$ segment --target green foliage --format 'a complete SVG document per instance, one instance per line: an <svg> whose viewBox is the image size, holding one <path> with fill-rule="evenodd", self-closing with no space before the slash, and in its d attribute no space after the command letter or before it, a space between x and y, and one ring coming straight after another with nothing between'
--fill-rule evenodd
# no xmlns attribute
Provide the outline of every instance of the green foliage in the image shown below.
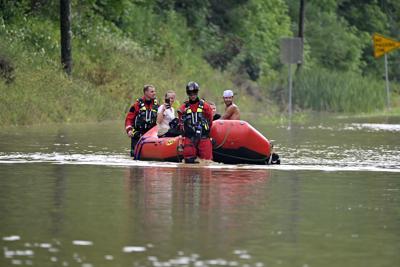
<svg viewBox="0 0 400 267"><path fill-rule="evenodd" d="M350 1L346 0L341 2L338 7L339 7L338 13L345 18L348 22L359 30L369 35L369 41L373 32L376 32L395 39L400 39L400 34L398 30L400 26L400 2L391 0L381 1L372 0L364 1L359 0L355 1ZM381 78L382 69L384 68L383 63L377 60L373 56L373 47L369 45L363 50L363 59L365 63L362 69L364 74L374 75L378 78ZM393 68L390 69L390 76L395 78L398 81L400 81L400 75L395 66L399 64L393 64ZM392 54L394 58L397 56Z"/></svg>
<svg viewBox="0 0 400 267"><path fill-rule="evenodd" d="M136 42L113 23L105 20L103 16L94 13L75 17L73 48L73 76L71 80L62 73L58 64L59 50L52 47L54 40L59 38L56 23L36 17L28 18L23 17L24 23L8 25L3 20L0 26L0 37L5 41L0 44L0 48L14 68L14 81L10 83L0 76L0 125L93 120L122 119L131 102L142 95L143 84L153 83L156 87L159 95L163 95L166 90L171 89L176 90L179 98L184 99L184 87L188 80L197 80L202 88L202 97L215 98L223 88L231 86L229 79L214 71L188 43L181 45L186 28L182 26L182 18L172 11L165 17L165 23L158 24L164 27L158 48L144 46Z"/></svg>
<svg viewBox="0 0 400 267"><path fill-rule="evenodd" d="M0 125L15 124L29 124L41 122L52 122L77 121L90 119L107 119L111 118L115 111L111 112L113 107L112 101L100 94L95 87L84 81L72 81L66 78L64 74L57 67L50 65L43 54L39 54L33 55L26 51L23 46L9 43L3 43L0 47L2 51L6 52L13 60L15 67L15 80L11 83L6 83L0 80L0 112L2 115L0 121ZM100 108L104 110L103 114L97 114Z"/></svg>
<svg viewBox="0 0 400 267"><path fill-rule="evenodd" d="M273 75L279 62L279 41L281 37L287 36L291 36L290 27L290 21L287 15L287 8L283 1L279 0L268 1L256 0L251 0L242 8L236 10L235 17L239 18L234 32L244 41L242 52L238 55L239 71L244 70L252 80L257 80L261 75L269 76Z"/></svg>
<svg viewBox="0 0 400 267"><path fill-rule="evenodd" d="M236 101L249 108L268 103L268 112L279 110L267 97L271 98L279 105L284 104L286 70L279 60L279 46L280 38L297 35L299 0L173 0L72 0L72 47L73 69L72 79L66 79L60 67L59 1L39 0L20 0L12 1L0 0L0 125L55 121L84 120L91 119L96 120L122 118L131 101L141 95L143 84L152 83L157 87L159 96L169 89L177 90L178 97L184 98L184 87L187 81L194 80L200 83L202 96L208 99L220 99L221 91L228 87L233 88L240 96ZM375 89L382 86L383 61L372 58L371 33L377 31L399 40L400 14L400 2L395 0L376 1L311 0L306 2L304 73L296 83L300 88L296 93L296 102L300 108L335 111L369 111L383 106L381 91ZM397 62L399 51L389 55L390 78L400 82L400 66ZM399 88L397 83L392 88Z"/></svg>
<svg viewBox="0 0 400 267"><path fill-rule="evenodd" d="M313 10L310 5L310 12L312 12L313 23L309 24L305 31L306 41L311 46L311 56L317 60L317 64L332 70L351 71L359 72L360 68L363 63L361 59L363 50L369 42L368 37L364 35L360 38L356 28L349 27L346 21L336 16L335 13L325 13L318 10Z"/></svg>
<svg viewBox="0 0 400 267"><path fill-rule="evenodd" d="M382 62L378 61L373 57L372 34L376 32L386 35L395 39L399 39L400 13L400 2L395 0L387 0L383 1L371 0L326 0L322 1L316 0L305 1L306 5L305 39L306 44L310 46L311 52L311 62L321 65L329 69L335 70L338 68L345 71L349 70L362 73L362 75L374 76L381 80L383 66ZM289 13L292 20L292 29L297 31L298 12L299 4L299 0L287 0L289 8ZM397 80L400 80L400 74L394 66L390 71L390 76Z"/></svg>
<svg viewBox="0 0 400 267"><path fill-rule="evenodd" d="M377 5L377 0L367 1L353 1L346 0L341 2L338 6L339 15L343 16L351 25L356 26L359 30L369 32L378 32L382 34L387 34L389 29L386 28L389 19L381 8L381 7Z"/></svg>
<svg viewBox="0 0 400 267"><path fill-rule="evenodd" d="M214 8L208 29L201 37L200 42L203 46L207 46L206 58L214 67L218 67L223 70L227 68L232 72L240 75L244 75L252 80L257 80L263 76L271 77L276 75L276 71L279 67L279 41L281 37L292 35L289 29L290 25L290 20L287 14L287 8L284 2L280 0L267 1L257 0L250 0L246 1L237 1L230 6L223 3L233 1L211 1ZM209 44L203 40L210 40Z"/></svg>

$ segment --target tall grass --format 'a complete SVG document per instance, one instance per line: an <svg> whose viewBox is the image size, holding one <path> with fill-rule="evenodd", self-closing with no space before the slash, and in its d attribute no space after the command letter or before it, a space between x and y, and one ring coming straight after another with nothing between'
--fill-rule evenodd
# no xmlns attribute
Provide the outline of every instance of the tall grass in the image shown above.
<svg viewBox="0 0 400 267"><path fill-rule="evenodd" d="M353 73L336 72L323 69L316 69L305 70L295 79L294 98L294 102L300 109L310 109L319 111L342 112L347 112L351 113L358 112L370 112L384 108L386 99L384 82L380 81Z"/></svg>

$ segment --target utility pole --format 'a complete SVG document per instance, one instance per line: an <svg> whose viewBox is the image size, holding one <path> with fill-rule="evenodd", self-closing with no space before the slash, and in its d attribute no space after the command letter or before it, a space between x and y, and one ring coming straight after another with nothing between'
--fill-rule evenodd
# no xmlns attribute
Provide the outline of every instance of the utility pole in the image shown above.
<svg viewBox="0 0 400 267"><path fill-rule="evenodd" d="M71 76L72 70L72 66L71 43L72 34L71 27L71 4L70 0L60 0L60 20L61 42L61 63L64 70L68 76Z"/></svg>
<svg viewBox="0 0 400 267"><path fill-rule="evenodd" d="M298 37L301 38L301 39L304 44L304 28L305 10L305 0L300 0L299 18L298 33ZM297 65L297 67L296 72L300 71L302 64L302 62L299 62Z"/></svg>

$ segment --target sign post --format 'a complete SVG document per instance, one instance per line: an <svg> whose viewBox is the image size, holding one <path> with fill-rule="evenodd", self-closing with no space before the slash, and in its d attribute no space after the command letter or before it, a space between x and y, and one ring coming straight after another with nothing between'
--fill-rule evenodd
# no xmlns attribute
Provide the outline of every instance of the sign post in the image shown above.
<svg viewBox="0 0 400 267"><path fill-rule="evenodd" d="M389 85L388 70L388 64L387 55L386 52L384 56L385 62L385 79L386 91L387 99L386 104L387 102L387 107L390 111L391 104L390 106L390 89Z"/></svg>
<svg viewBox="0 0 400 267"><path fill-rule="evenodd" d="M281 62L284 64L288 64L288 73L289 93L288 108L289 118L289 122L288 129L291 129L292 106L292 77L291 64L301 64L303 61L303 38L281 38L280 49L281 53L280 54Z"/></svg>
<svg viewBox="0 0 400 267"><path fill-rule="evenodd" d="M384 55L385 63L385 78L386 84L387 104L387 108L390 109L390 90L389 83L388 70L388 66L387 53L388 53L400 47L400 42L398 42L392 39L385 37L382 35L375 33L373 34L374 56L376 58L378 58Z"/></svg>

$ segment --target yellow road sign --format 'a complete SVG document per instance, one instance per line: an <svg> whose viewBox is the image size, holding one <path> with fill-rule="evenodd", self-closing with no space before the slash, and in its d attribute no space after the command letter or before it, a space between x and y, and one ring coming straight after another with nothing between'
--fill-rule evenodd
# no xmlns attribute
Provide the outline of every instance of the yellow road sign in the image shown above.
<svg viewBox="0 0 400 267"><path fill-rule="evenodd" d="M400 42L398 42L392 39L385 37L382 35L375 33L373 34L374 52L374 57L377 58L378 58L386 53L387 53L395 49L400 47Z"/></svg>

